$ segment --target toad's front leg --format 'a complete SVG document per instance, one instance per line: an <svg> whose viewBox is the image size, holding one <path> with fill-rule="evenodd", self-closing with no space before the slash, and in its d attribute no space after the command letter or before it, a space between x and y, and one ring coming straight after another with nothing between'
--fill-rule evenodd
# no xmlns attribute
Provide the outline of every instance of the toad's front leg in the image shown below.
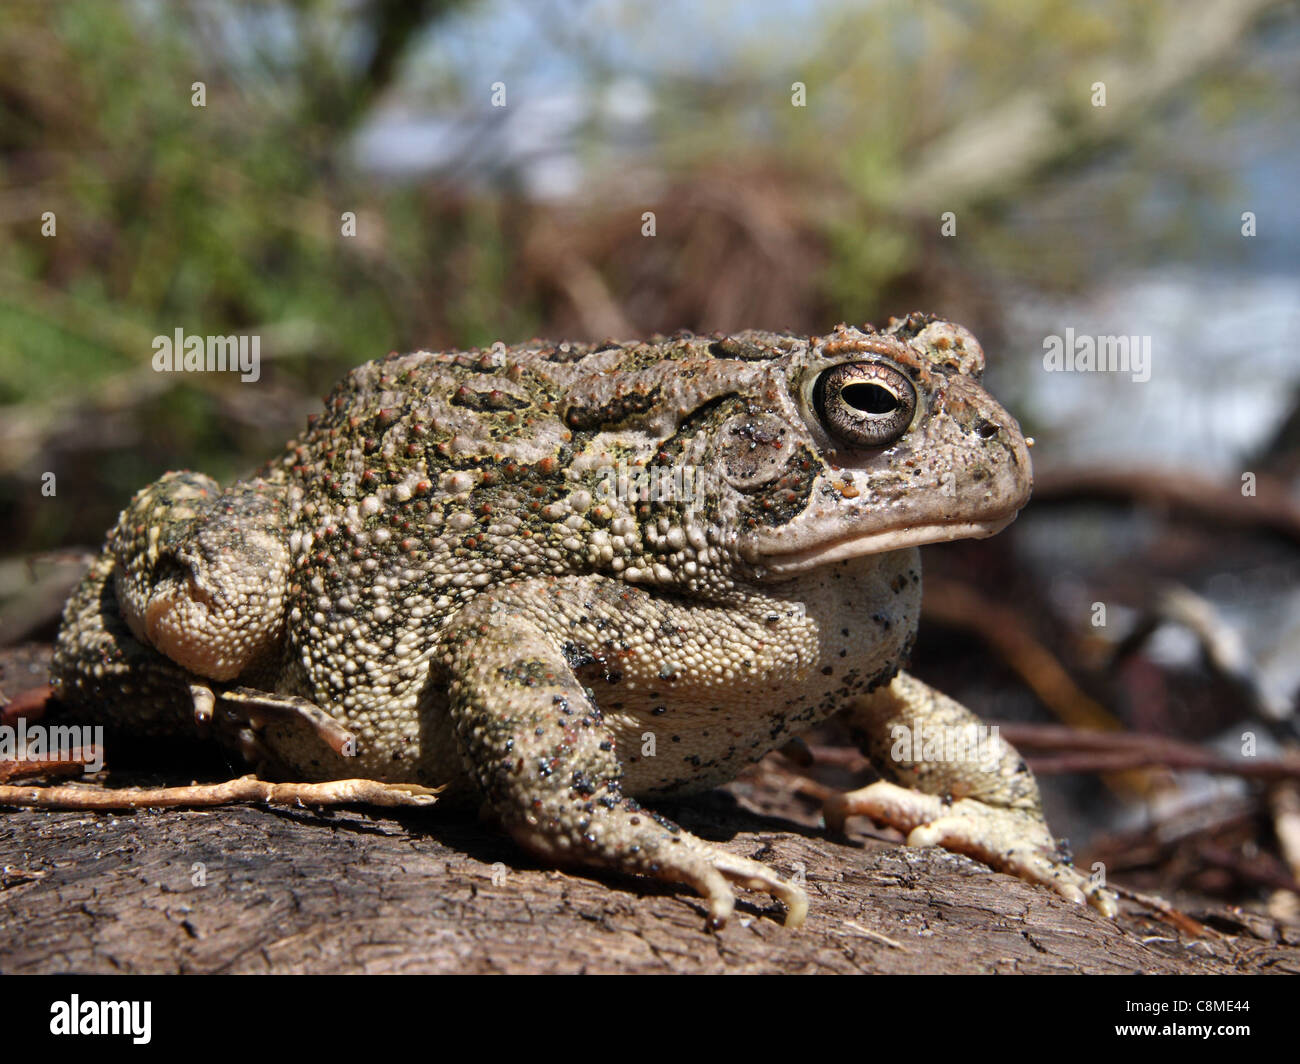
<svg viewBox="0 0 1300 1064"><path fill-rule="evenodd" d="M507 830L524 848L552 862L642 875L692 887L707 899L711 924L721 926L735 907L730 883L769 893L785 904L787 926L799 927L808 909L805 894L761 863L720 850L622 794L622 771L615 736L567 662L558 641L528 606L539 598L526 582L482 597L461 615L449 637L445 662L450 675L450 709L460 750L468 771Z"/></svg>
<svg viewBox="0 0 1300 1064"><path fill-rule="evenodd" d="M889 685L858 699L850 710L850 721L864 751L886 780L828 800L824 813L829 829L840 832L848 815L864 815L908 833L910 845L935 845L976 858L994 868L1050 888L1072 901L1087 902L1107 916L1116 915L1116 896L1067 864L1044 819L1036 780L1015 749L986 727L964 706L903 672Z"/></svg>

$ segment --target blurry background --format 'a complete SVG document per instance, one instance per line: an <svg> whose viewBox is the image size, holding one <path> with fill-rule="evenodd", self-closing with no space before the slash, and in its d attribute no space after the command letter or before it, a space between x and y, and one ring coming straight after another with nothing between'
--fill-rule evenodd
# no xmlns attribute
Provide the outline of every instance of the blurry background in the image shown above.
<svg viewBox="0 0 1300 1064"><path fill-rule="evenodd" d="M968 324L989 352L991 388L1036 438L1037 500L1008 534L927 551L927 613L915 669L992 719L1013 722L1049 779L1052 822L1125 877L1293 906L1300 847L1294 767L1243 777L1243 733L1254 737L1256 765L1293 740L1300 675L1300 61L1297 5L1260 0L898 2L498 0L318 0L314 2L1 0L0 5L0 644L48 640L83 548L95 548L131 493L169 468L198 468L223 479L247 473L276 452L345 369L391 350L458 348L542 336L582 339L770 327L811 334L921 308ZM262 378L152 372L153 336L253 333L261 337ZM1044 337L1074 333L1150 337L1151 375L1045 372ZM1026 721L1115 733L1101 744L1023 727Z"/></svg>

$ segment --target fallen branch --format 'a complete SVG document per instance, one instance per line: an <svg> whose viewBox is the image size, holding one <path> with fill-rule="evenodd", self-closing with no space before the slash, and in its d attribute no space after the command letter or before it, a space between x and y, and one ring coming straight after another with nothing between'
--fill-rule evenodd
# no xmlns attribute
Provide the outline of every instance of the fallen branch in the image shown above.
<svg viewBox="0 0 1300 1064"><path fill-rule="evenodd" d="M1036 757L1031 759L1033 771L1047 774L1069 772L1111 772L1151 766L1207 772L1266 780L1300 779L1300 755L1251 761L1229 758L1191 743L1165 736L1127 732L1092 732L1053 725L998 723L999 734L1023 753L1034 750L1064 752L1057 758Z"/></svg>
<svg viewBox="0 0 1300 1064"><path fill-rule="evenodd" d="M86 753L77 758L26 758L12 761L0 760L0 784L16 779L79 775L84 772L85 766L97 757L101 756L97 748L92 748L92 752Z"/></svg>
<svg viewBox="0 0 1300 1064"><path fill-rule="evenodd" d="M1300 543L1300 505L1293 499L1285 482L1265 474L1257 474L1254 496L1242 496L1240 485L1226 484L1185 471L1129 471L1094 469L1082 469L1049 474L1035 479L1034 503L1107 499L1187 512L1211 524L1267 528Z"/></svg>
<svg viewBox="0 0 1300 1064"><path fill-rule="evenodd" d="M317 783L270 783L249 775L223 783L157 788L108 788L84 785L43 787L0 786L0 806L69 810L131 810L144 808L209 807L245 802L287 805L322 806L357 804L387 807L427 806L433 803L439 790L412 784L389 784L360 778Z"/></svg>

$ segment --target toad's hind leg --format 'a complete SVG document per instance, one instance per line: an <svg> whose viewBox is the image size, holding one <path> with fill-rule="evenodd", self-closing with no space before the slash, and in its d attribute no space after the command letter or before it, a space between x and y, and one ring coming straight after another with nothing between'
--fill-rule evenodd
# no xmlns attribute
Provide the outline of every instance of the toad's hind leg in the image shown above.
<svg viewBox="0 0 1300 1064"><path fill-rule="evenodd" d="M236 484L224 493L213 479L193 472L169 473L135 495L110 532L104 549L67 602L57 639L51 672L54 695L83 722L102 723L135 733L193 735L195 722L209 714L216 685L239 678L246 686L259 687L259 673L271 671L278 661L284 633L284 606L289 564L283 487L260 479Z"/></svg>
<svg viewBox="0 0 1300 1064"><path fill-rule="evenodd" d="M889 685L858 699L850 710L850 722L865 752L886 780L830 799L823 810L828 828L840 832L848 815L864 815L908 833L910 845L935 845L976 858L994 868L1050 888L1072 901L1087 902L1107 916L1117 912L1116 896L1073 868L1062 854L1044 819L1036 781L1018 753L964 706L903 672Z"/></svg>
<svg viewBox="0 0 1300 1064"><path fill-rule="evenodd" d="M116 731L138 735L212 737L254 764L276 766L279 758L260 739L268 723L290 726L337 755L355 753L355 737L321 708L303 698L258 688L258 679L271 680L280 658L288 558L282 488L261 480L238 484L224 492L208 476L171 472L136 495L110 533L107 545L69 599L56 643L52 669L53 694L77 723L103 724ZM46 808L133 808L152 805L206 805L250 799L307 803L420 804L430 791L357 779L316 784L271 784L247 778L224 784L152 789L10 788L0 790L0 802Z"/></svg>
<svg viewBox="0 0 1300 1064"><path fill-rule="evenodd" d="M527 600L537 598L521 584L516 599L498 592L495 602L484 596L462 614L447 639L451 714L464 765L509 833L525 848L548 861L647 876L692 887L707 899L711 922L720 927L734 909L731 883L769 893L786 904L786 926L799 926L807 911L806 895L761 863L725 852L642 807L622 794L622 773L615 737L565 659L557 640L525 614Z"/></svg>
<svg viewBox="0 0 1300 1064"><path fill-rule="evenodd" d="M110 533L107 548L114 558L114 586L121 614L134 636L191 672L214 681L231 681L274 655L282 642L289 559L283 486L258 479L237 483L224 492L206 475L171 472L136 495Z"/></svg>

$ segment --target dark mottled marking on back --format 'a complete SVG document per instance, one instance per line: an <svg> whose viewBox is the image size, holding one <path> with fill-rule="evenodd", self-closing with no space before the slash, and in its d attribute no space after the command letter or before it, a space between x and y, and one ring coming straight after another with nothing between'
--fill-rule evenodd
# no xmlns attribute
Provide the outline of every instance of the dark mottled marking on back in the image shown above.
<svg viewBox="0 0 1300 1064"><path fill-rule="evenodd" d="M528 399L495 389L487 390L474 390L463 385L453 393L449 401L453 406L460 406L478 412L521 410L528 407L532 404Z"/></svg>
<svg viewBox="0 0 1300 1064"><path fill-rule="evenodd" d="M659 403L660 388L656 386L644 391L633 390L616 397L606 404L594 406L571 406L565 413L565 422L570 428L580 431L598 431L616 427L630 418L654 410Z"/></svg>
<svg viewBox="0 0 1300 1064"><path fill-rule="evenodd" d="M745 361L762 361L779 357L783 352L741 337L726 337L710 343L708 349L711 355L718 358L735 359Z"/></svg>

